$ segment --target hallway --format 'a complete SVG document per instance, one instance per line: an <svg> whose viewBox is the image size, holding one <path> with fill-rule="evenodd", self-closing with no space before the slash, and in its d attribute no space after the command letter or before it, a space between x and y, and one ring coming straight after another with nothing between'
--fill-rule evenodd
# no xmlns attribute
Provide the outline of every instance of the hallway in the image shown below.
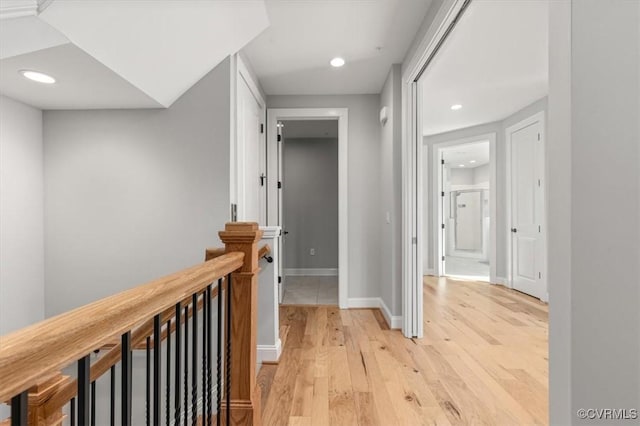
<svg viewBox="0 0 640 426"><path fill-rule="evenodd" d="M546 424L548 416L547 398L548 390L547 307L534 299L499 286L426 277L424 281L425 301L425 338L406 340L398 330L389 330L379 310L341 310L330 307L281 307L281 333L284 349L278 366L265 365L257 378L263 390L263 424L268 425L343 425Z"/></svg>

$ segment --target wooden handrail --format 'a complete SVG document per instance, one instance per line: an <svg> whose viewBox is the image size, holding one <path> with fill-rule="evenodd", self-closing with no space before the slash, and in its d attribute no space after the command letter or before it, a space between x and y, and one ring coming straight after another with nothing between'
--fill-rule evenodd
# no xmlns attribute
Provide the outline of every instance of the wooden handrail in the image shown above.
<svg viewBox="0 0 640 426"><path fill-rule="evenodd" d="M54 375L71 363L99 348L126 332L143 326L151 318L168 310L177 303L201 291L214 281L243 267L245 252L229 250L226 254L149 283L100 300L17 331L0 339L0 401L7 401L16 395L34 386L44 378Z"/></svg>

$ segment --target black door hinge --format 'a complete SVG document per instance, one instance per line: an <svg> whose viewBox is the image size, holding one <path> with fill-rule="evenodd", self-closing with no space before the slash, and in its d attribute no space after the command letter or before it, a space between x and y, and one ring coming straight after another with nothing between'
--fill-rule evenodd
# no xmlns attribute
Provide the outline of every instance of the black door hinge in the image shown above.
<svg viewBox="0 0 640 426"><path fill-rule="evenodd" d="M265 181L266 177L267 176L263 173L262 173L259 178L260 178L260 186L264 186Z"/></svg>
<svg viewBox="0 0 640 426"><path fill-rule="evenodd" d="M445 224L443 224L445 223L441 224L441 228L444 229L445 229Z"/></svg>
<svg viewBox="0 0 640 426"><path fill-rule="evenodd" d="M445 256L442 256L442 261L445 261Z"/></svg>
<svg viewBox="0 0 640 426"><path fill-rule="evenodd" d="M445 196L445 192L443 190L441 193L442 198L443 197Z"/></svg>
<svg viewBox="0 0 640 426"><path fill-rule="evenodd" d="M278 276L278 282L279 284L282 283L282 277L280 276Z"/></svg>
<svg viewBox="0 0 640 426"><path fill-rule="evenodd" d="M280 181L278 181L277 186L278 189L281 189L282 187L282 182Z"/></svg>
<svg viewBox="0 0 640 426"><path fill-rule="evenodd" d="M279 133L277 136L277 141L280 142L282 141L282 137Z"/></svg>
<svg viewBox="0 0 640 426"><path fill-rule="evenodd" d="M263 134L264 132L264 124L260 124L260 133Z"/></svg>
<svg viewBox="0 0 640 426"><path fill-rule="evenodd" d="M443 159L441 159L441 164L444 165L445 164L445 160Z"/></svg>

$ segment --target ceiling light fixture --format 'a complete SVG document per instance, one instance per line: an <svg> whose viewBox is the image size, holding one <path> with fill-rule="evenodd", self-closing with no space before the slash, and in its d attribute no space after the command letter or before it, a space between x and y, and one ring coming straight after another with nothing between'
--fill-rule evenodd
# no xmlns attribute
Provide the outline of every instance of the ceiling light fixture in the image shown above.
<svg viewBox="0 0 640 426"><path fill-rule="evenodd" d="M330 64L334 67L341 67L345 64L345 60L343 58L339 57L334 57L330 62Z"/></svg>
<svg viewBox="0 0 640 426"><path fill-rule="evenodd" d="M48 84L52 84L56 82L56 79L46 74L40 72L29 70L22 70L19 71L22 76L28 79L39 83Z"/></svg>
<svg viewBox="0 0 640 426"><path fill-rule="evenodd" d="M452 110L456 111L461 109L462 107L462 105L460 104L455 104L451 106L451 110Z"/></svg>
<svg viewBox="0 0 640 426"><path fill-rule="evenodd" d="M460 164L459 167L463 168L466 166L464 164Z"/></svg>
<svg viewBox="0 0 640 426"><path fill-rule="evenodd" d="M471 160L469 161L471 164L476 163L476 160Z"/></svg>

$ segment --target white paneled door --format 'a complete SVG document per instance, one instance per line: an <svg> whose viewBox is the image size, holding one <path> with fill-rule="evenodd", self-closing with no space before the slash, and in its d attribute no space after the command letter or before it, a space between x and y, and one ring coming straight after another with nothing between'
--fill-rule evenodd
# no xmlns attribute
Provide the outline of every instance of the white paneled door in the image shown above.
<svg viewBox="0 0 640 426"><path fill-rule="evenodd" d="M546 301L546 280L543 274L545 261L544 256L544 240L543 236L544 214L544 187L543 183L544 169L544 153L543 124L541 120L532 120L520 127L517 126L506 131L510 150L510 172L511 226L510 230L511 244L511 278L513 288Z"/></svg>
<svg viewBox="0 0 640 426"><path fill-rule="evenodd" d="M242 80L238 86L238 151L239 159L243 163L239 174L239 219L243 221L251 221L266 225L264 216L265 204L261 199L266 193L265 187L261 186L261 159L261 151L265 149L261 145L262 107L246 83Z"/></svg>

